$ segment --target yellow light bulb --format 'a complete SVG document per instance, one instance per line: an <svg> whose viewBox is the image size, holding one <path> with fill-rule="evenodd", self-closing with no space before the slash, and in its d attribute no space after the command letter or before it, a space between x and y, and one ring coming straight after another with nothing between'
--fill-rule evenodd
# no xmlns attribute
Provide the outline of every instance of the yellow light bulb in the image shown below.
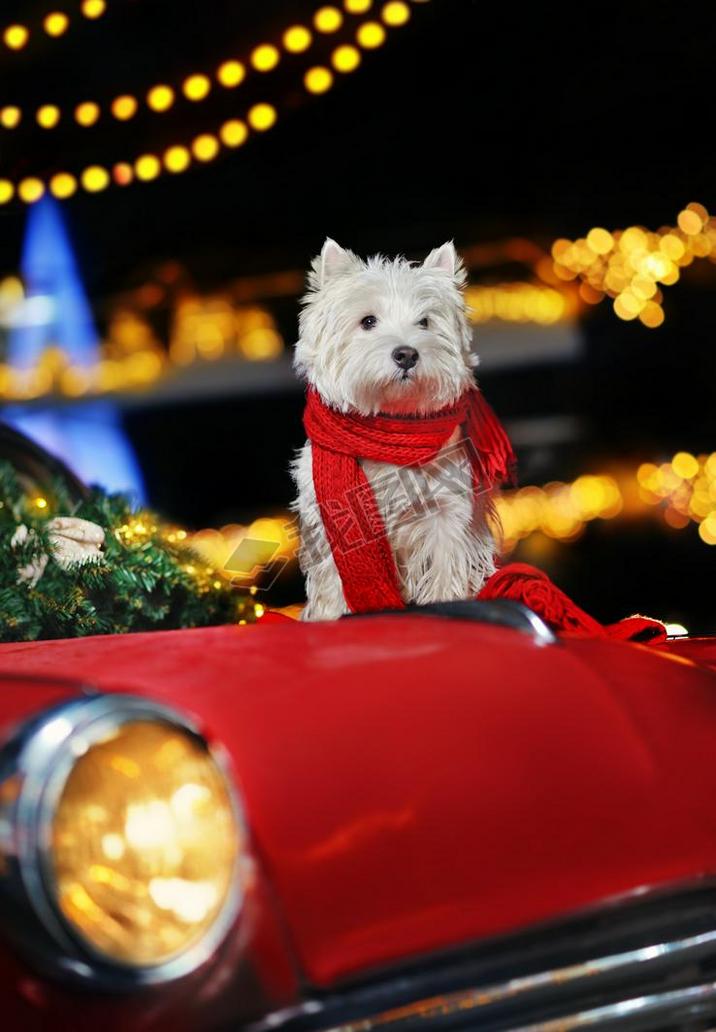
<svg viewBox="0 0 716 1032"><path fill-rule="evenodd" d="M233 88L237 86L244 80L246 72L244 66L238 61L234 60L230 60L223 63L217 71L217 78L221 85L227 88Z"/></svg>
<svg viewBox="0 0 716 1032"><path fill-rule="evenodd" d="M4 128L11 129L16 127L20 122L22 114L20 109L16 106L10 105L0 109L0 123Z"/></svg>
<svg viewBox="0 0 716 1032"><path fill-rule="evenodd" d="M134 172L131 165L126 162L118 162L113 167L112 173L114 181L117 185L124 186L132 182L134 176Z"/></svg>
<svg viewBox="0 0 716 1032"><path fill-rule="evenodd" d="M125 121L133 117L136 112L138 104L135 98L130 95L121 95L114 99L111 106L111 110L114 117L119 120Z"/></svg>
<svg viewBox="0 0 716 1032"><path fill-rule="evenodd" d="M679 227L686 235L695 235L701 232L703 225L702 219L696 211L687 208L680 212L677 219Z"/></svg>
<svg viewBox="0 0 716 1032"><path fill-rule="evenodd" d="M89 19L95 19L100 17L106 10L106 4L105 0L83 0L81 9L84 16Z"/></svg>
<svg viewBox="0 0 716 1032"><path fill-rule="evenodd" d="M175 173L179 173L185 170L188 166L190 162L190 154L186 147L177 145L169 148L164 155L164 164L168 171Z"/></svg>
<svg viewBox="0 0 716 1032"><path fill-rule="evenodd" d="M205 98L211 89L211 83L207 76L202 74L194 74L185 80L182 87L185 96L192 101L199 101Z"/></svg>
<svg viewBox="0 0 716 1032"><path fill-rule="evenodd" d="M6 179L0 179L0 205L8 203L14 197L14 187L13 183Z"/></svg>
<svg viewBox="0 0 716 1032"><path fill-rule="evenodd" d="M61 172L54 175L50 180L49 187L53 195L59 199L65 199L73 195L77 188L77 182L74 176L68 173Z"/></svg>
<svg viewBox="0 0 716 1032"><path fill-rule="evenodd" d="M60 111L58 107L51 104L40 106L36 113L36 118L37 122L42 128L49 129L54 128L60 120Z"/></svg>
<svg viewBox="0 0 716 1032"><path fill-rule="evenodd" d="M26 203L34 203L42 197L45 191L44 185L41 180L35 177L28 177L20 182L18 186L18 196Z"/></svg>
<svg viewBox="0 0 716 1032"><path fill-rule="evenodd" d="M356 34L356 38L359 45L365 49L374 49L380 47L384 42L386 38L386 33L384 28L378 22L367 22L359 27Z"/></svg>
<svg viewBox="0 0 716 1032"><path fill-rule="evenodd" d="M219 150L219 143L217 139L210 134L201 134L192 142L192 151L197 160L204 162L212 161L216 156Z"/></svg>
<svg viewBox="0 0 716 1032"><path fill-rule="evenodd" d="M206 935L226 906L235 882L237 856L244 846L225 779L204 746L185 733L158 722L135 721L121 726L78 756L63 785L52 822L52 876L60 909L77 934L103 955L117 962L139 966L155 965L180 955Z"/></svg>
<svg viewBox="0 0 716 1032"><path fill-rule="evenodd" d="M344 7L347 12L353 14L362 14L367 12L372 5L372 0L344 0Z"/></svg>
<svg viewBox="0 0 716 1032"><path fill-rule="evenodd" d="M160 84L151 88L147 94L146 100L149 107L158 112L163 112L169 109L172 105L174 101L174 92L172 88L167 85Z"/></svg>
<svg viewBox="0 0 716 1032"><path fill-rule="evenodd" d="M220 137L225 146L233 148L241 146L246 140L248 136L248 129L243 121L235 119L226 122L220 129Z"/></svg>
<svg viewBox="0 0 716 1032"><path fill-rule="evenodd" d="M608 253L614 247L614 241L612 235L606 230L600 227L591 229L586 238L586 241L590 249L597 255L603 255Z"/></svg>
<svg viewBox="0 0 716 1032"><path fill-rule="evenodd" d="M247 116L250 125L257 131L263 131L267 130L273 126L277 119L277 114L275 108L271 105L267 103L258 103L250 109Z"/></svg>
<svg viewBox="0 0 716 1032"><path fill-rule="evenodd" d="M100 108L95 102L87 101L78 105L75 110L75 119L81 125L87 127L92 125L98 120L100 113Z"/></svg>
<svg viewBox="0 0 716 1032"><path fill-rule="evenodd" d="M337 8L331 6L327 6L320 9L315 13L313 21L315 27L319 32L326 33L331 33L337 31L343 23L343 16Z"/></svg>
<svg viewBox="0 0 716 1032"><path fill-rule="evenodd" d="M321 66L317 66L308 70L304 77L304 85L309 92L316 94L320 94L324 93L330 89L333 83L333 75L329 69Z"/></svg>
<svg viewBox="0 0 716 1032"><path fill-rule="evenodd" d="M135 162L135 171L138 178L143 181L148 181L157 177L161 170L159 159L155 155L147 154L139 157Z"/></svg>
<svg viewBox="0 0 716 1032"><path fill-rule="evenodd" d="M43 25L45 31L49 36L57 37L63 34L67 29L69 25L69 18L64 12L52 12L45 17Z"/></svg>
<svg viewBox="0 0 716 1032"><path fill-rule="evenodd" d="M304 26L297 25L291 27L284 32L282 39L284 48L291 53L299 53L303 52L310 46L312 39L310 31Z"/></svg>
<svg viewBox="0 0 716 1032"><path fill-rule="evenodd" d="M253 66L257 71L263 72L267 72L271 70L278 64L280 56L279 52L276 47L270 44L263 44L254 49L250 59Z"/></svg>
<svg viewBox="0 0 716 1032"><path fill-rule="evenodd" d="M344 45L337 48L333 53L331 59L334 67L338 72L347 73L354 71L359 65L361 61L361 55L359 51L356 47L349 45Z"/></svg>
<svg viewBox="0 0 716 1032"><path fill-rule="evenodd" d="M22 49L27 43L29 36L29 30L23 25L14 24L7 27L3 34L3 40L6 46L11 49L16 50Z"/></svg>
<svg viewBox="0 0 716 1032"><path fill-rule="evenodd" d="M101 166L93 165L88 167L82 172L81 179L82 185L85 190L89 192L99 192L105 189L109 184L109 175L106 169Z"/></svg>
<svg viewBox="0 0 716 1032"><path fill-rule="evenodd" d="M391 2L386 3L382 9L381 16L384 22L392 27L398 27L404 25L410 19L410 10L407 4L401 0L391 0Z"/></svg>

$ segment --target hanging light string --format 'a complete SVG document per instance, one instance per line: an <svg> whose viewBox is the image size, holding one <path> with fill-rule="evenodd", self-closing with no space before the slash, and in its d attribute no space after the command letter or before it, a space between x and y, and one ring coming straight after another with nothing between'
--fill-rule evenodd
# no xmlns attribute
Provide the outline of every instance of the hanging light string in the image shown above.
<svg viewBox="0 0 716 1032"><path fill-rule="evenodd" d="M180 174L196 163L205 164L215 159L223 149L231 150L242 146L252 134L265 132L276 124L278 117L277 109L269 102L259 102L250 107L243 118L231 118L213 131L200 132L191 141L170 145L160 153L145 152L128 161L121 161L108 165L91 163L77 175L67 171L59 171L46 179L36 176L27 176L18 181L0 177L0 206L16 198L28 204L37 202L48 189L56 198L63 200L70 197L80 188L90 193L99 193L112 185L126 186L134 182L149 182L164 174ZM342 43L331 54L331 67L315 66L308 69L303 76L304 89L311 94L323 94L332 88L337 80L333 73L348 74L358 69L362 60L361 50L373 50L384 44L389 30L406 24L410 16L410 7L402 0L389 0L381 9L381 21L364 21L357 28L353 43ZM350 6L365 5L366 0L344 0ZM322 8L324 12L330 10L340 17L338 8Z"/></svg>
<svg viewBox="0 0 716 1032"><path fill-rule="evenodd" d="M4 48L13 52L18 52L24 49L34 33L56 39L63 36L69 29L72 19L71 15L61 10L53 10L44 17L40 27L34 30L22 23L12 23L0 31L0 39ZM83 0L77 13L82 19L95 20L99 18L105 13L107 6L106 0Z"/></svg>
<svg viewBox="0 0 716 1032"><path fill-rule="evenodd" d="M245 82L249 69L265 75L277 68L283 54L301 54L310 50L320 37L337 32L344 24L344 13L336 7L324 5L315 10L310 25L293 24L286 28L277 44L266 41L253 46L246 63L233 58L223 61L210 75L203 71L194 71L186 75L178 86L163 82L154 84L139 96L129 92L121 92L104 106L96 100L87 99L77 103L65 112L55 103L40 104L30 116L43 130L53 130L69 117L79 126L89 128L96 125L105 114L118 121L128 121L143 107L156 114L163 114L172 109L177 99L183 96L188 102L199 103L208 98L215 86L232 90ZM13 103L0 107L0 128L13 131L28 119L28 112ZM395 27L409 20L410 13L407 3L387 2L383 7L383 21ZM344 0L344 9L349 16L368 12L374 0ZM378 21L362 26L361 31L366 39L380 40L386 31ZM349 65L356 60L354 48L339 49L337 64ZM324 76L315 78L316 92L324 92ZM351 67L340 67L340 71L351 71Z"/></svg>

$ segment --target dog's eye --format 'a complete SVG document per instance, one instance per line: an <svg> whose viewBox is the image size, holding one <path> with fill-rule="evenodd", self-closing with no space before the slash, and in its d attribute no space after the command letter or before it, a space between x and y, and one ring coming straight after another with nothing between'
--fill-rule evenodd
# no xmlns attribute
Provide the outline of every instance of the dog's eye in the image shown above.
<svg viewBox="0 0 716 1032"><path fill-rule="evenodd" d="M419 320L418 325L423 328L427 328L428 326L428 317L423 317L423 318Z"/></svg>
<svg viewBox="0 0 716 1032"><path fill-rule="evenodd" d="M375 327L377 323L377 318L373 315L368 315L361 319L361 327L365 330L369 330Z"/></svg>

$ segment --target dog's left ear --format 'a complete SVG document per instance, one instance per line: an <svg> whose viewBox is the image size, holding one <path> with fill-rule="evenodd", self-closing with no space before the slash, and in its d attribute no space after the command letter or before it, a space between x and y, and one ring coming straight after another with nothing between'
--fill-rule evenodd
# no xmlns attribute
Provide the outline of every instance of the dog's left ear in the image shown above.
<svg viewBox="0 0 716 1032"><path fill-rule="evenodd" d="M467 278L465 267L451 240L430 252L423 264L424 269L438 269L448 273L454 280L457 286L461 288L465 285Z"/></svg>
<svg viewBox="0 0 716 1032"><path fill-rule="evenodd" d="M423 263L423 268L434 269L441 269L454 277L461 263L452 241L448 241L431 251Z"/></svg>

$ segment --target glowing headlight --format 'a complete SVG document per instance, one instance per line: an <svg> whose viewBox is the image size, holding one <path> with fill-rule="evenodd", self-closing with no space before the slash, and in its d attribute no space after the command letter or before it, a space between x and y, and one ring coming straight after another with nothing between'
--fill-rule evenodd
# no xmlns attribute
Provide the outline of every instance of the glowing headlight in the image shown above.
<svg viewBox="0 0 716 1032"><path fill-rule="evenodd" d="M103 696L76 701L46 715L26 731L18 766L18 792L13 813L19 874L27 900L72 970L116 967L147 981L176 976L196 966L212 952L236 915L238 905L237 866L245 842L228 781L202 738L178 714L131 696Z"/></svg>

